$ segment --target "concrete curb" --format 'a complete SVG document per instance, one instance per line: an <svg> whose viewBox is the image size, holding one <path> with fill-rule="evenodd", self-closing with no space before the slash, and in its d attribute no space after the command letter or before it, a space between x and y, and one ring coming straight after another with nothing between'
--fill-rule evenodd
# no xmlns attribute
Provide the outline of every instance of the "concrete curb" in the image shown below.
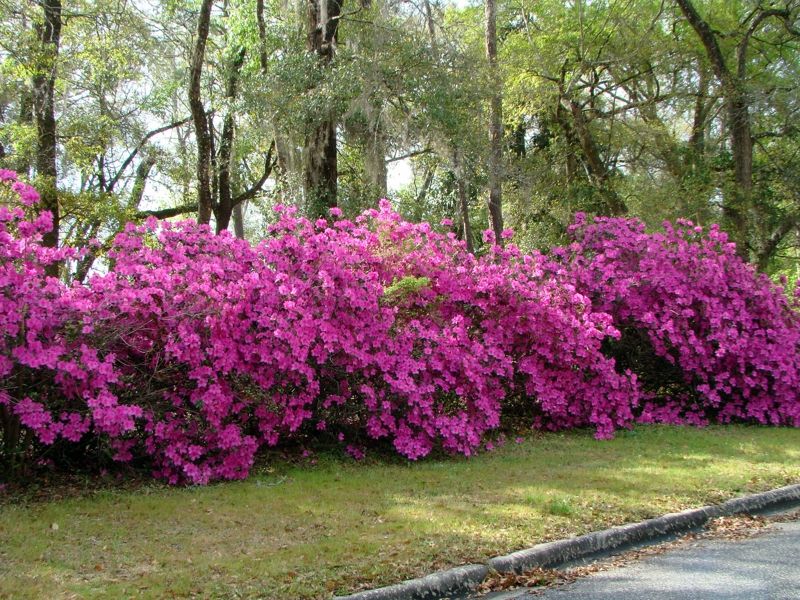
<svg viewBox="0 0 800 600"><path fill-rule="evenodd" d="M457 594L468 593L484 580L489 572L488 566L474 564L458 567L426 576L421 578L410 580L391 586L358 593L344 597L340 597L339 600L433 600L445 598Z"/></svg>
<svg viewBox="0 0 800 600"><path fill-rule="evenodd" d="M800 483L765 492L733 499L717 505L707 506L669 514L637 523L620 526L572 538L540 544L527 549L491 559L484 565L468 565L440 572L394 585L337 598L337 600L431 600L447 598L469 592L485 579L490 571L520 573L535 567L553 567L577 559L613 550L627 545L636 544L701 527L708 521L715 518L737 514L752 514L794 504L800 504Z"/></svg>

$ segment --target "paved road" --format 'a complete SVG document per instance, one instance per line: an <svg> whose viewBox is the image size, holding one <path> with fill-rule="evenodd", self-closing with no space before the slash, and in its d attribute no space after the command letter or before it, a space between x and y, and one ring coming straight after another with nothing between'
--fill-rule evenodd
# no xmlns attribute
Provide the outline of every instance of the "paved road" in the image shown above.
<svg viewBox="0 0 800 600"><path fill-rule="evenodd" d="M508 592L489 596L494 600L720 600L800 600L800 521L772 524L769 530L755 537L738 541L720 540L702 540L691 546L648 558L619 569L594 574L570 584L545 590Z"/></svg>

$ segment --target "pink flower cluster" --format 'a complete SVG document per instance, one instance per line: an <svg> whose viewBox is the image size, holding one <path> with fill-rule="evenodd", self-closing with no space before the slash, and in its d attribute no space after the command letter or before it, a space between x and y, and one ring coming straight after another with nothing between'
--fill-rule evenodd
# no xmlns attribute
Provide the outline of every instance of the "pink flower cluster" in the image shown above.
<svg viewBox="0 0 800 600"><path fill-rule="evenodd" d="M41 246L42 234L52 229L52 217L49 211L27 221L26 210L38 201L38 192L18 179L12 171L0 171L0 226L0 419L6 448L13 448L17 441L9 437L20 435L20 426L35 432L42 444L51 444L58 438L76 442L94 425L95 431L117 435L123 429L133 429L137 411L121 426L108 427L119 416L108 406L113 396L109 390L117 381L113 355L100 353L88 345L78 329L82 311L70 298L70 290L57 279L46 275L47 266L79 254L69 249L52 249Z"/></svg>
<svg viewBox="0 0 800 600"><path fill-rule="evenodd" d="M71 288L45 275L45 267L70 253L43 249L38 240L48 225L47 215L27 222L23 207L0 207L0 416L34 433L42 445L91 435L108 446L119 461L148 456L157 476L174 483L244 478L258 450L300 433L338 438L353 457L362 458L365 438L383 440L409 459L421 458L436 448L468 455L487 445L487 435L505 422L549 429L592 427L601 439L639 418L670 421L669 406L648 401L642 414L638 377L603 353L606 345L637 319L636 311L653 301L654 345L666 355L676 352L673 337L658 336L686 329L673 317L669 328L662 321L677 305L657 304L659 292L633 300L649 284L641 265L649 262L641 245L670 249L673 237L685 237L686 248L673 265L739 264L715 231L713 243L683 227L658 239L630 221L576 225L577 243L549 258L495 245L486 256L473 257L453 235L437 233L429 225L404 222L385 202L350 222L333 210L330 219L311 222L282 207L265 240L255 245L189 222L129 224L113 245L110 270ZM798 380L795 362L779 382L769 378L781 360L773 347L751 345L751 350L774 352L756 361L761 369L728 367L728 384L768 390L721 402L713 416L724 419L779 414L764 421L797 424L795 392L793 420L787 415L790 382ZM734 268L739 294L709 288L685 306L696 311L702 302L723 303L735 295L744 306L765 305L740 334L763 340L796 334L795 312L778 291L741 264ZM784 310L785 326L779 333L765 311L774 304ZM680 353L674 357L693 379L710 363L687 362ZM696 385L723 393L718 369ZM721 315L705 327L738 327ZM11 190L21 204L31 194L18 186ZM614 231L622 242L613 261ZM604 285L621 298L606 298ZM666 285L678 288L673 274Z"/></svg>
<svg viewBox="0 0 800 600"><path fill-rule="evenodd" d="M713 421L726 423L735 420L766 424L800 426L800 325L797 299L786 294L783 289L740 259L723 231L713 224L707 231L683 219L674 225L665 222L663 232L647 233L642 223L632 219L597 218L589 222L580 214L571 228L574 244L553 252L560 261L557 269L591 299L594 309L612 315L614 326L649 344L648 351L663 360L667 371L673 367L681 379L668 385L653 372L640 374L652 383L646 393L650 398L641 405L639 419L644 422L688 423L701 425ZM634 358L643 364L641 348ZM630 348L616 347L624 354L630 354Z"/></svg>

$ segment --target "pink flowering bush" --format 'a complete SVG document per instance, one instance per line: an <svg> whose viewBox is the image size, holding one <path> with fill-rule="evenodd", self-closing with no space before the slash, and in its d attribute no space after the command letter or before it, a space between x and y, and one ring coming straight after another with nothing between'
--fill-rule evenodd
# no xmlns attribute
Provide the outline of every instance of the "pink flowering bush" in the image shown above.
<svg viewBox="0 0 800 600"><path fill-rule="evenodd" d="M437 233L429 225L404 222L385 202L350 222L333 208L330 220L311 222L282 206L265 239L256 245L190 222L129 224L113 243L108 270L72 287L46 275L46 267L80 253L42 248L40 239L50 225L47 213L28 221L26 210L37 201L35 191L2 171L4 201L0 209L0 412L6 456L32 439L41 446L92 441L119 461L146 458L157 476L174 483L244 478L259 449L299 436L326 436L339 441L352 457L362 459L367 439L386 444L413 461L436 449L468 455L491 444L490 435L503 424L550 429L589 427L602 439L638 419L670 422L743 419L797 425L797 359L787 351L797 347L796 311L779 290L740 263L716 229L706 236L686 226L651 236L632 221L579 222L573 229L577 242L549 258L491 244L485 256L473 257L453 235ZM685 400L655 401L651 372L618 348L648 346L656 358L674 366ZM647 343L631 347L633 330ZM641 404L639 374L648 396Z"/></svg>
<svg viewBox="0 0 800 600"><path fill-rule="evenodd" d="M72 250L43 248L41 244L42 234L52 228L52 215L46 211L28 221L29 210L38 200L38 193L9 171L0 171L0 421L3 437L3 454L8 461L15 461L35 439L43 445L51 445L59 439L77 443L94 424L96 430L115 435L133 428L133 420L138 414L135 408L128 411L118 410L111 388L117 379L113 356L87 344L80 330L81 308L70 300L67 287L55 278L47 276L46 267L76 255Z"/></svg>
<svg viewBox="0 0 800 600"><path fill-rule="evenodd" d="M575 243L554 253L560 261L559 270L590 298L595 309L612 315L614 325L625 333L625 343L613 347L618 359L635 366L651 399L643 404L639 418L643 422L692 423L743 421L779 425L800 426L800 327L796 300L790 300L782 289L737 256L734 247L716 225L706 231L685 220L675 225L665 224L662 232L648 234L641 222L630 219L597 218L590 223L580 214L570 231ZM662 375L672 373L671 381Z"/></svg>

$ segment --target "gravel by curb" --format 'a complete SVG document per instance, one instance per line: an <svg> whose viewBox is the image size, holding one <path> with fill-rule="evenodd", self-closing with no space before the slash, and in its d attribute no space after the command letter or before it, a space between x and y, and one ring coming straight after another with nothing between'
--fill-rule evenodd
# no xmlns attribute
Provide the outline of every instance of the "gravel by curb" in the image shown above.
<svg viewBox="0 0 800 600"><path fill-rule="evenodd" d="M717 505L707 506L669 514L637 523L620 526L572 538L540 544L527 549L491 559L484 565L466 565L386 587L339 597L335 600L436 600L462 595L474 589L491 571L520 573L535 567L554 567L573 560L611 551L624 546L660 539L664 536L688 531L702 526L711 519L738 514L753 514L800 503L800 483L761 493L733 499Z"/></svg>

